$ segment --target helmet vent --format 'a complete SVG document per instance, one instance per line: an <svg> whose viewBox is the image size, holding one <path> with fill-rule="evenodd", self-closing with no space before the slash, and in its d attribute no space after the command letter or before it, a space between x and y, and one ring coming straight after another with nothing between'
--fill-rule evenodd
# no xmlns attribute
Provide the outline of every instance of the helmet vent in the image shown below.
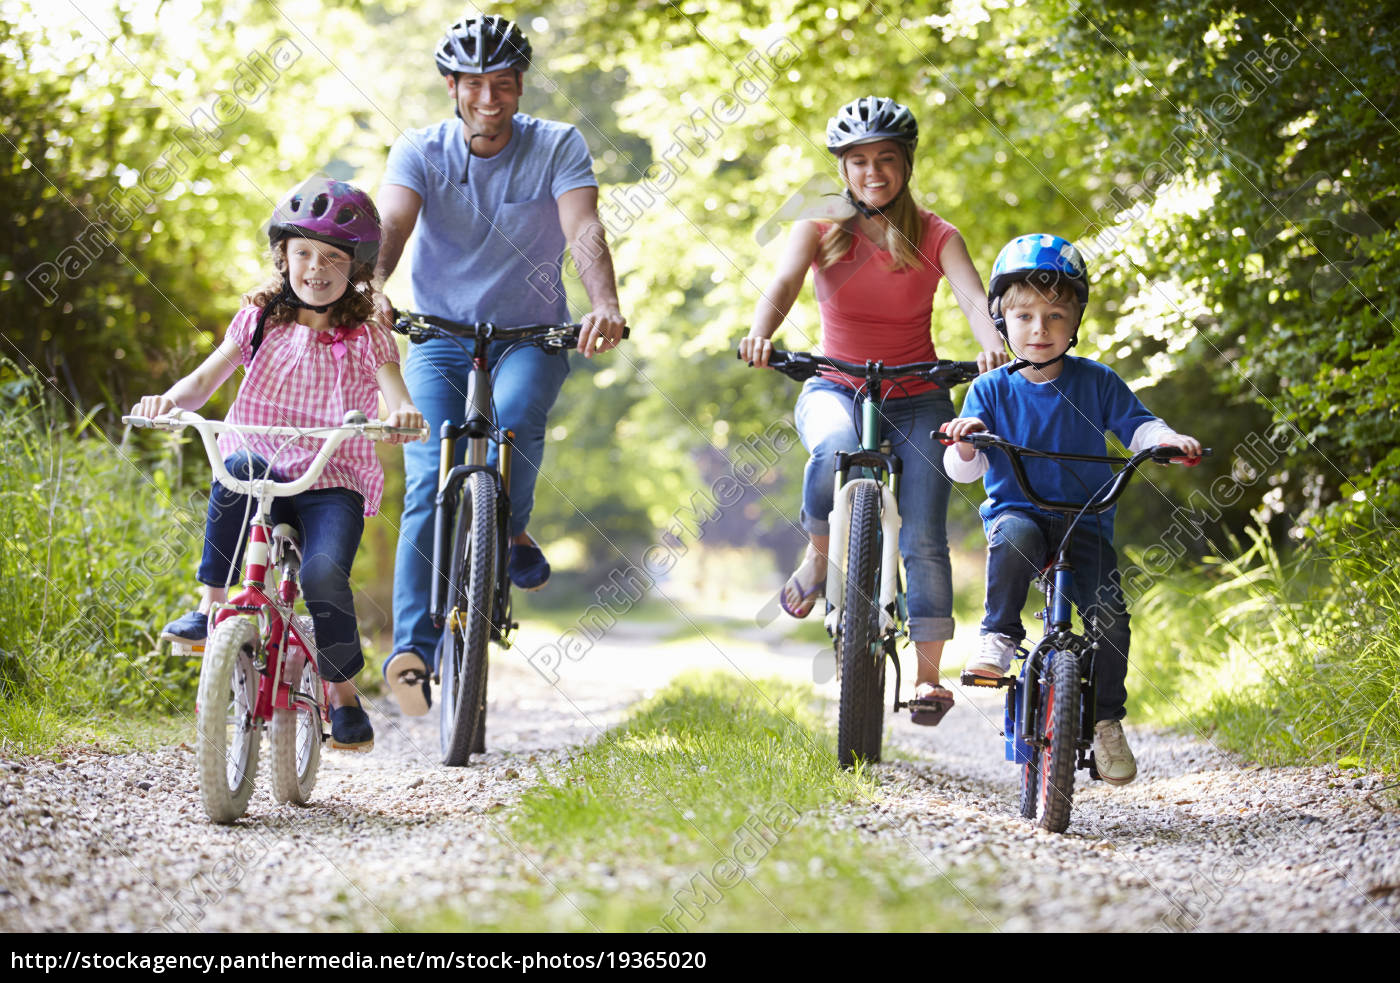
<svg viewBox="0 0 1400 983"><path fill-rule="evenodd" d="M342 206L336 213L334 219L335 223L339 225L344 225L350 222L354 217L354 210L348 206Z"/></svg>
<svg viewBox="0 0 1400 983"><path fill-rule="evenodd" d="M316 196L311 205L310 211L312 216L318 218L324 215L330 204L330 196L322 192Z"/></svg>

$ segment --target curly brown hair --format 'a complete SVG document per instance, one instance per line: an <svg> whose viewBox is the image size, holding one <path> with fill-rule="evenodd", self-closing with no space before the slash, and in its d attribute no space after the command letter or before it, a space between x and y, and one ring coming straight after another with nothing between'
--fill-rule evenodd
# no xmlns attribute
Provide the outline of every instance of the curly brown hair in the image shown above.
<svg viewBox="0 0 1400 983"><path fill-rule="evenodd" d="M243 305L264 308L272 304L267 320L269 324L291 323L297 320L299 308L281 297L287 274L286 239L281 239L270 251L273 266L277 271L276 275L245 295L242 300ZM370 285L373 269L370 264L354 264L349 275L350 288L343 297L331 306L329 314L333 324L355 326L368 320L374 310Z"/></svg>

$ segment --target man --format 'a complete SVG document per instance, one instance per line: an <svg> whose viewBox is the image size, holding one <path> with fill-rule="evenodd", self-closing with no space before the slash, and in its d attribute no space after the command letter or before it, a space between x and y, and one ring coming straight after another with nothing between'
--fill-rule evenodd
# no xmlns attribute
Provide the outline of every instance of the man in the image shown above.
<svg viewBox="0 0 1400 983"><path fill-rule="evenodd" d="M505 326L569 321L562 283L562 254L567 241L594 310L583 316L578 350L587 357L616 345L626 322L619 310L612 264L597 211L598 189L586 143L573 125L542 120L517 112L532 48L516 24L495 15L465 19L449 27L434 56L456 108L456 118L400 136L391 149L378 201L384 234L374 285L383 289L420 217L422 224L415 244L412 281L417 309L461 322L489 321ZM428 679L438 637L428 613L432 565L432 520L438 473L437 429L443 421L462 422L470 359L456 344L440 338L413 347L404 373L409 392L435 432L431 443L405 445L406 494L396 560L394 599L394 653L384 667L386 679L406 715L422 715L429 709ZM546 583L551 567L527 530L543 450L547 416L569 371L567 358L522 346L499 366L494 387L499 426L515 432L508 573L515 586L534 591ZM488 358L494 370L505 346L493 344ZM383 318L392 307L382 292L376 298Z"/></svg>

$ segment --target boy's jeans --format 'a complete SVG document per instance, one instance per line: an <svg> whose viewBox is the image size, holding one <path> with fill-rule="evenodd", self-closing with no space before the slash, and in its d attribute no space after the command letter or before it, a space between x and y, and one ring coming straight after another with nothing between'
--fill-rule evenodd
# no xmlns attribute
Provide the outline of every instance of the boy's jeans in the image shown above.
<svg viewBox="0 0 1400 983"><path fill-rule="evenodd" d="M1073 569L1073 602L1082 617L1097 613L1100 648L1094 653L1096 720L1120 720L1125 716L1127 656L1130 640L1129 620L1121 589L1113 544L1081 526L1076 529L1067 554ZM987 527L988 549L985 613L981 634L1000 633L1021 642L1026 634L1020 618L1030 583L1045 564L1052 560L1070 518L1049 513L1011 510L998 514Z"/></svg>
<svg viewBox="0 0 1400 983"><path fill-rule="evenodd" d="M946 516L951 484L944 471L942 449L928 435L955 415L947 391L933 391L911 397L888 399L884 404L882 432L903 464L899 495L901 521L900 546L909 582L907 589L910 639L916 642L952 639L953 635L951 569L946 534ZM811 455L804 473L802 523L808 533L825 536L829 533L829 516L833 506L836 452L860 449L852 391L832 381L816 378L806 381L798 400L794 420L804 446Z"/></svg>
<svg viewBox="0 0 1400 983"><path fill-rule="evenodd" d="M335 683L353 679L364 664L349 576L364 528L364 500L360 493L346 488L320 488L272 501L270 521L275 525L286 522L300 529L302 558L300 580L307 608L312 617L320 673L324 680ZM229 583L231 572L239 570L247 536L244 515L253 516L257 503L247 510L248 498L228 490L216 481L211 492L203 554L197 577L200 583L219 588ZM242 480L264 476L269 464L263 457L243 449L224 459L231 477ZM287 478L273 470L270 477L281 482ZM240 582L234 572L234 587Z"/></svg>
<svg viewBox="0 0 1400 983"><path fill-rule="evenodd" d="M396 555L393 598L394 620L393 652L414 651L431 667L440 631L433 627L428 610L432 578L433 520L439 473L439 428L444 421L463 422L471 357L450 341L438 338L411 347L403 374L410 394L432 432L428 442L404 444L405 496ZM544 450L547 417L570 370L567 354L549 354L534 346L521 346L497 366L508 345L497 341L488 348L488 365L496 373L493 389L498 425L515 433L510 493L510 536L526 530L534 502L534 491ZM467 443L464 439L457 444L455 464L464 461ZM496 452L493 446L490 461L496 464Z"/></svg>

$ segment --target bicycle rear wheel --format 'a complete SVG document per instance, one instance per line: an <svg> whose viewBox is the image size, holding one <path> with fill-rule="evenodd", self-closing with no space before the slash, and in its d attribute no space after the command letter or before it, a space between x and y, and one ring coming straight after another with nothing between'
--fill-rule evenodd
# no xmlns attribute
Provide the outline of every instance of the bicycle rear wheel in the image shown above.
<svg viewBox="0 0 1400 983"><path fill-rule="evenodd" d="M320 715L302 702L289 709L275 709L270 727L272 793L275 800L300 805L308 804L316 782L323 736ZM322 681L312 659L308 658L303 664L298 680L292 681L293 688L319 704L324 700ZM309 643L312 629L310 617L297 616L298 628Z"/></svg>
<svg viewBox="0 0 1400 983"><path fill-rule="evenodd" d="M196 756L202 805L210 819L218 823L230 823L244 815L255 781L262 723L254 718L260 677L253 658L259 635L255 619L241 616L224 619L210 636L201 668L198 690Z"/></svg>
<svg viewBox="0 0 1400 983"><path fill-rule="evenodd" d="M497 516L496 486L489 472L474 472L469 476L458 515L448 596L452 605L444 632L440 672L440 743L444 765L464 766L477 744L478 734L484 735L485 697L491 616L494 605Z"/></svg>
<svg viewBox="0 0 1400 983"><path fill-rule="evenodd" d="M1042 719L1045 742L1039 762L1041 798L1043 803L1042 826L1052 832L1063 832L1069 824L1074 782L1076 744L1080 711L1081 683L1077 659L1073 652L1058 651L1052 654L1047 680L1042 680L1044 711Z"/></svg>
<svg viewBox="0 0 1400 983"><path fill-rule="evenodd" d="M883 686L877 684L884 655L877 645L879 621L880 485L863 479L853 493L845 587L837 653L841 667L840 700L838 728L838 759L841 767L853 767L857 758L871 762L878 761L883 723Z"/></svg>

